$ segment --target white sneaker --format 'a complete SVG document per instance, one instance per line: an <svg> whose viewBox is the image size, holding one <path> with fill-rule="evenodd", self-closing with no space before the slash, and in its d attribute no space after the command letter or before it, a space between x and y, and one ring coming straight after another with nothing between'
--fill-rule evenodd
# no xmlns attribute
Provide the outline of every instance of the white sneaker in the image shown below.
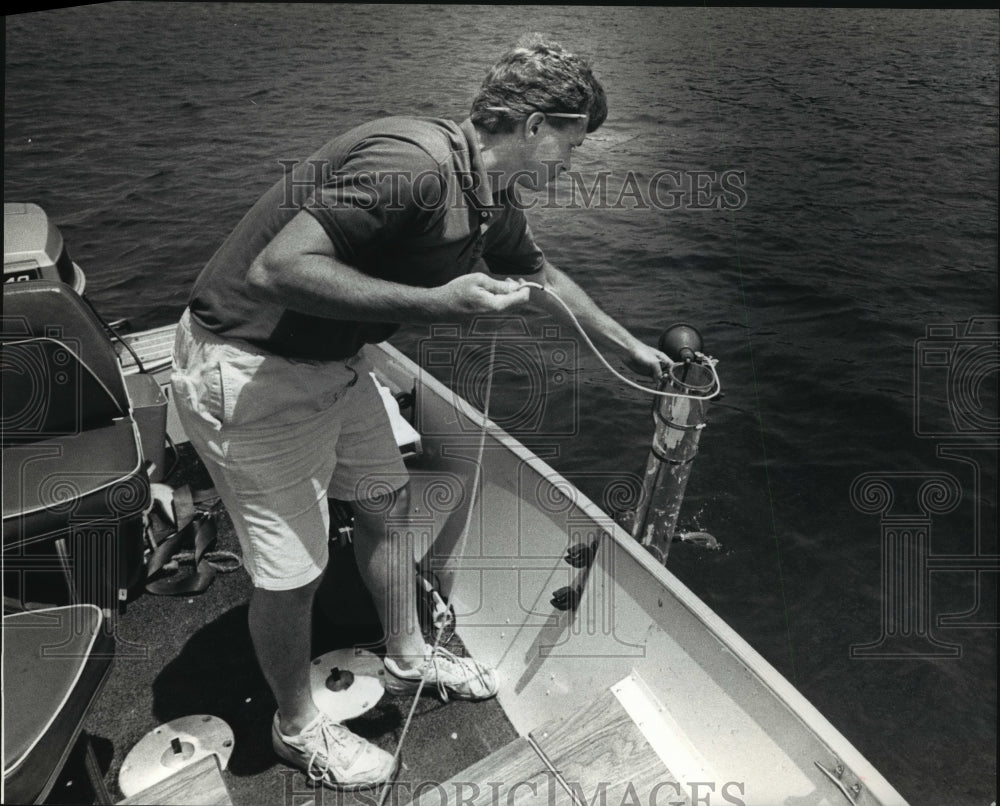
<svg viewBox="0 0 1000 806"><path fill-rule="evenodd" d="M392 781L396 771L396 765L392 755L363 739L321 712L296 736L286 736L280 732L279 717L276 712L272 726L272 744L276 754L289 764L304 771L312 781L335 789L350 790L381 786Z"/></svg>
<svg viewBox="0 0 1000 806"><path fill-rule="evenodd" d="M386 657L384 662L386 667L385 689L392 694L403 695L415 692L420 684L422 674L426 675L425 691L435 685L443 701L447 701L451 698L465 700L484 700L494 697L499 689L495 670L468 657L458 657L441 647L437 647L432 655L428 646L423 668L404 671L391 658Z"/></svg>

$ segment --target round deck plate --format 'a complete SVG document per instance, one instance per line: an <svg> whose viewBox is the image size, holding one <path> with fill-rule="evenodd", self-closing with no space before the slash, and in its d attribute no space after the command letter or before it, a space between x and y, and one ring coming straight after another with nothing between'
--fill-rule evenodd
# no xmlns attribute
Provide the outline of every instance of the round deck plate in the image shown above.
<svg viewBox="0 0 1000 806"><path fill-rule="evenodd" d="M124 760L119 775L119 787L125 797L130 797L169 777L181 769L209 755L217 755L221 769L226 769L234 746L234 735L228 724L217 717L209 715L190 715L173 720L150 731L133 747Z"/></svg>
<svg viewBox="0 0 1000 806"><path fill-rule="evenodd" d="M352 648L348 648L327 653L314 659L310 669L312 696L317 707L333 719L340 722L357 717L374 707L385 693L381 680L384 675L384 667L382 661L372 653ZM338 691L331 690L330 686L347 686ZM347 685L351 675L354 679Z"/></svg>

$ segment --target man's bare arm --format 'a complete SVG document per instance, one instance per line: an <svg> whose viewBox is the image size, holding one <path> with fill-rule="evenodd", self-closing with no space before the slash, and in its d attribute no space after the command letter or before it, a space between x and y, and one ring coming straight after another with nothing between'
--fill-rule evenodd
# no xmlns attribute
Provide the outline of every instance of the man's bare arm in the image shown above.
<svg viewBox="0 0 1000 806"><path fill-rule="evenodd" d="M278 234L252 263L247 277L248 283L261 298L302 313L337 319L402 323L434 322L442 318L500 312L523 306L529 299L528 289L521 288L512 280L501 281L484 274L464 275L441 287L428 289L391 282L370 276L339 259L329 238L317 220L307 212L299 212Z"/></svg>

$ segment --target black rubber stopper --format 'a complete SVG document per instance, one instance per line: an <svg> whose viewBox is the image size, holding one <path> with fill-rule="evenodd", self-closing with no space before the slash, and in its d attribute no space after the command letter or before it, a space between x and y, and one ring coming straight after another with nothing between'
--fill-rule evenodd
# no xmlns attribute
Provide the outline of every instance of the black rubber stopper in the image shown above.
<svg viewBox="0 0 1000 806"><path fill-rule="evenodd" d="M703 342L699 331L691 325L683 323L677 323L669 327L661 334L658 345L660 350L665 353L673 360L679 362L689 362L695 360L695 354L703 351Z"/></svg>

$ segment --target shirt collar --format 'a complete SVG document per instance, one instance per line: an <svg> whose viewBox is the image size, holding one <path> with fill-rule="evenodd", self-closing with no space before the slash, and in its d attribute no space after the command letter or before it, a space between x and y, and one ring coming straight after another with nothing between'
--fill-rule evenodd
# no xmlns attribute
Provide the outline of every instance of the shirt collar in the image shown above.
<svg viewBox="0 0 1000 806"><path fill-rule="evenodd" d="M498 205L491 192L489 178L484 167L481 152L471 119L465 119L459 126L465 136L468 144L470 161L470 171L468 175L471 181L471 187L463 188L466 197L477 210L490 209L496 208Z"/></svg>

